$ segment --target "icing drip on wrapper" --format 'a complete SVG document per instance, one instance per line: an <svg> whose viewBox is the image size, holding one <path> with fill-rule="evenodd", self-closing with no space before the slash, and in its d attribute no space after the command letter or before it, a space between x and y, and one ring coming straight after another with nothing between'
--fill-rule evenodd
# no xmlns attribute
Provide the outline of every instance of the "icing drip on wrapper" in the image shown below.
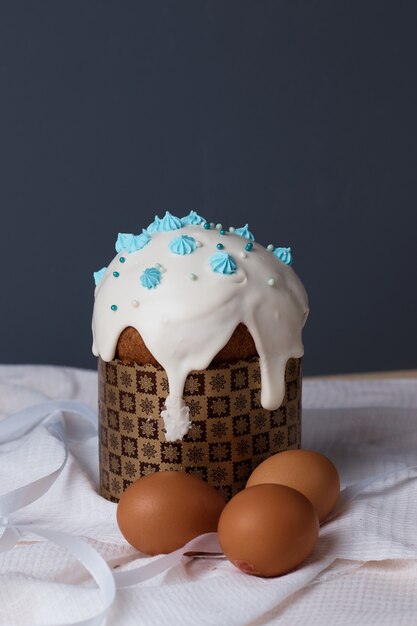
<svg viewBox="0 0 417 626"><path fill-rule="evenodd" d="M239 323L245 324L252 336L259 356L262 386L261 403L266 410L275 410L282 404L285 391L285 367L289 358L300 358L303 354L301 331L308 314L307 295L301 282L290 265L256 242L244 256L247 237L229 232L223 235L217 230L206 226L207 222L193 212L189 220L175 218L169 214L162 220L155 218L156 229L148 227L150 238L141 249L125 252L122 248L101 276L96 288L93 318L93 353L106 361L114 360L119 335L129 325L138 331L147 347L167 373L169 389L165 410L161 412L165 427L167 441L181 440L190 428L189 410L183 399L184 382L191 371L206 369L219 351L226 345ZM186 243L195 240L191 251ZM223 246L220 254L217 247L220 242ZM173 244L174 237L182 237Z"/></svg>
<svg viewBox="0 0 417 626"><path fill-rule="evenodd" d="M186 405L184 399L181 397L175 397L170 394L165 401L166 409L160 412L164 422L166 441L172 441L181 440L187 434L191 424L189 416L189 409Z"/></svg>

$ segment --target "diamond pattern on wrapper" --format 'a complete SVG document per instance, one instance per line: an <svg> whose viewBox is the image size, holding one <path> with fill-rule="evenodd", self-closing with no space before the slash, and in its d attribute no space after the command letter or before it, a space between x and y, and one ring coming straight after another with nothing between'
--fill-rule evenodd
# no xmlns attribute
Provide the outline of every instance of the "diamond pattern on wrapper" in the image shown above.
<svg viewBox="0 0 417 626"><path fill-rule="evenodd" d="M151 365L125 364L118 360L107 363L99 359L99 429L100 487L102 496L114 502L118 501L123 491L137 478L159 471L182 471L199 476L211 484L227 499L245 487L246 482L254 468L267 457L280 451L300 447L301 429L301 359L290 359L287 364L285 378L285 398L280 408L274 411L266 411L260 404L261 383L259 359L255 358L209 368L201 372L191 372L185 384L184 398L190 410L191 428L182 441L166 442L160 412L164 407L168 391L168 383L165 371Z"/></svg>

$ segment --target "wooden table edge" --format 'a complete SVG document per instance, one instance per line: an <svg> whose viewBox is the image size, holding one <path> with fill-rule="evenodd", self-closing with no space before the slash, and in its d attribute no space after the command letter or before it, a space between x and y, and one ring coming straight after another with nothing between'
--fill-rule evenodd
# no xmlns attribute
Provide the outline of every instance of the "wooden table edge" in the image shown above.
<svg viewBox="0 0 417 626"><path fill-rule="evenodd" d="M304 379L309 381L320 380L375 380L398 379L417 379L417 370L398 370L394 371L373 372L365 373L354 373L333 375L311 376L305 376Z"/></svg>

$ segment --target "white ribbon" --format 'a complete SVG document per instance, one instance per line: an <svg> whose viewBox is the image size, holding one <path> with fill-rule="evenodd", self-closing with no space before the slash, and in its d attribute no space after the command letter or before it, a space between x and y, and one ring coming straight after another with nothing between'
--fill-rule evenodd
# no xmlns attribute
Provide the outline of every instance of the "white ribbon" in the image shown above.
<svg viewBox="0 0 417 626"><path fill-rule="evenodd" d="M89 572L100 590L103 601L103 607L99 613L92 617L80 621L68 623L67 626L97 626L103 623L116 596L116 589L131 586L148 580L162 573L176 564L189 552L200 551L217 553L221 552L216 533L209 533L196 537L178 550L153 560L145 565L128 571L113 572L99 553L83 540L70 534L30 525L15 525L7 519L10 515L43 496L55 482L65 466L68 456L68 441L72 438L83 438L89 430L91 435L97 435L97 415L88 406L76 401L49 401L25 409L0 421L0 445L20 438L42 423L51 435L61 441L64 449L64 457L60 466L52 472L34 481L0 496L0 534L3 527L3 532L0 537L0 553L12 549L21 538L23 533L28 532L35 534L68 550ZM417 465L375 476L363 480L342 490L337 505L325 522L329 521L341 513L350 502L375 482L400 473L416 470ZM87 420L88 430L80 425L69 434L62 416L63 412L78 414Z"/></svg>
<svg viewBox="0 0 417 626"><path fill-rule="evenodd" d="M67 443L70 438L62 418L62 412L75 413L86 419L92 435L97 433L97 416L88 406L76 401L49 401L23 410L0 421L0 444L15 440L23 436L42 423L50 434L62 443L64 451L63 461L56 470L40 478L0 496L0 534L3 527L3 532L0 538L0 553L12 549L21 538L23 533L30 532L50 541L68 550L88 571L97 584L103 600L103 609L93 617L76 622L68 623L68 626L97 626L104 621L114 600L117 587L127 587L153 578L179 562L186 551L203 550L213 552L220 551L216 533L209 533L195 538L176 551L158 558L143 566L129 571L113 573L99 553L83 540L70 534L30 525L15 525L7 519L10 515L40 498L50 489L64 468L68 458L68 447ZM76 428L71 432L72 437L85 436L85 428Z"/></svg>

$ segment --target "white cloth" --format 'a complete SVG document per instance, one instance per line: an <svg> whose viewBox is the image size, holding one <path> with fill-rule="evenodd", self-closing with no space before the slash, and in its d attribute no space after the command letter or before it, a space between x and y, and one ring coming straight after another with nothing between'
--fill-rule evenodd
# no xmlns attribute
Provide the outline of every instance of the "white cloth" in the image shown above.
<svg viewBox="0 0 417 626"><path fill-rule="evenodd" d="M321 527L319 541L311 558L295 572L281 578L264 580L242 574L226 561L204 560L184 561L154 579L133 587L119 590L107 622L111 626L264 626L270 624L357 626L371 624L409 626L417 623L417 471L404 469L417 463L417 380L368 381L334 381L305 381L303 393L303 447L322 451L334 461L340 472L343 486L373 475L403 469L398 475L392 475L370 487L337 518ZM31 625L76 621L99 611L102 600L79 563L56 545L28 536L11 551L0 554L0 625ZM127 545L117 529L114 505L97 495L98 460L96 439L90 439L82 445L70 444L70 459L58 480L46 495L13 515L13 524L30 523L72 533L86 538L114 568L130 568L149 561ZM0 417L49 398L82 400L95 409L97 378L94 372L66 368L35 366L0 366ZM19 440L0 447L0 495L53 470L63 461L62 446L41 425ZM69 423L77 417L66 416Z"/></svg>

